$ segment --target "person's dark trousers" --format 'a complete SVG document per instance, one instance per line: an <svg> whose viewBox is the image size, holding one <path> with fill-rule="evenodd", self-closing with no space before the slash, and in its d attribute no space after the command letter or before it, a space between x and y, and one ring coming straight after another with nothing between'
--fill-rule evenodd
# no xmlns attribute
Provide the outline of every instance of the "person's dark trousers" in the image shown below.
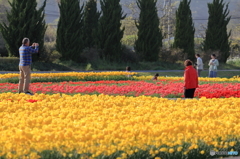
<svg viewBox="0 0 240 159"><path fill-rule="evenodd" d="M196 88L192 89L185 89L184 94L185 98L193 98L194 96L194 95Z"/></svg>

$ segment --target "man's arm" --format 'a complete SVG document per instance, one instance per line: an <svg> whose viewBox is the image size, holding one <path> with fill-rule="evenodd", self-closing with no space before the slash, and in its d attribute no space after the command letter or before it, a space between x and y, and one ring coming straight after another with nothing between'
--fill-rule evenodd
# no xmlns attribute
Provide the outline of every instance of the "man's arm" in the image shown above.
<svg viewBox="0 0 240 159"><path fill-rule="evenodd" d="M38 46L35 46L35 48L30 47L29 46L28 51L33 54L35 53L38 53Z"/></svg>

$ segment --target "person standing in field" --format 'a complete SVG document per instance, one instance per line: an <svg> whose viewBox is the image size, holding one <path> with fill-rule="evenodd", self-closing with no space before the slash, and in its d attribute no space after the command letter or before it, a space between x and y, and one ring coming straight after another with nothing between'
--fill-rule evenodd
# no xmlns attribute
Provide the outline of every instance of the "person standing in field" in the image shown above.
<svg viewBox="0 0 240 159"><path fill-rule="evenodd" d="M198 75L199 78L200 76L201 72L203 69L203 62L200 56L200 54L196 54L197 62L196 63Z"/></svg>
<svg viewBox="0 0 240 159"><path fill-rule="evenodd" d="M209 67L210 65L209 70L209 77L213 77L211 78L217 77L217 66L219 66L219 63L217 59L216 60L216 55L214 54L211 55L211 60L209 62Z"/></svg>
<svg viewBox="0 0 240 159"><path fill-rule="evenodd" d="M28 38L24 38L22 41L22 45L19 49L20 62L19 64L20 76L18 89L19 93L24 93L26 94L33 95L29 90L30 81L31 77L31 72L32 54L34 53L38 53L39 48L38 50L39 44L37 43L33 43L32 46L28 46L30 45L30 41Z"/></svg>
<svg viewBox="0 0 240 159"><path fill-rule="evenodd" d="M126 72L128 72L127 78L128 77L129 79L131 77L130 73L131 71L131 67L129 66L126 67Z"/></svg>
<svg viewBox="0 0 240 159"><path fill-rule="evenodd" d="M187 98L193 98L194 96L195 91L198 86L198 77L196 69L193 66L193 65L192 61L188 60L187 59L184 63L185 67L184 78L184 97Z"/></svg>

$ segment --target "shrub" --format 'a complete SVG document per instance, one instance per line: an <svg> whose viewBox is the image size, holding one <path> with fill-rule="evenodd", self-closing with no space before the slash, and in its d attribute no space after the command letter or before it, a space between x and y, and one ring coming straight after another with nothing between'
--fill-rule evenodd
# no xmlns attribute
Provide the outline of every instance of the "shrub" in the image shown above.
<svg viewBox="0 0 240 159"><path fill-rule="evenodd" d="M236 57L240 58L240 46L237 44L235 44L231 46L231 48L230 57L228 58L232 58L231 59Z"/></svg>
<svg viewBox="0 0 240 159"><path fill-rule="evenodd" d="M217 59L220 60L221 58L221 56L219 55L221 55L219 51L215 51L207 50L209 51L202 52L200 55L203 61L203 64L204 62L207 67L209 60L210 62L211 56L211 54L215 54Z"/></svg>
<svg viewBox="0 0 240 159"><path fill-rule="evenodd" d="M82 53L81 56L81 58L77 61L85 63L90 63L95 64L99 62L100 60L100 55L99 55L101 51L100 49L92 48L85 48Z"/></svg>
<svg viewBox="0 0 240 159"><path fill-rule="evenodd" d="M3 63L10 63L19 62L19 58L15 57L0 57L0 62Z"/></svg>
<svg viewBox="0 0 240 159"><path fill-rule="evenodd" d="M0 44L0 57L4 57L9 55L8 54L7 50L5 46ZM0 43L1 43L1 42L0 41Z"/></svg>
<svg viewBox="0 0 240 159"><path fill-rule="evenodd" d="M183 50L181 49L173 49L161 48L159 55L160 60L161 60L165 62L176 63L178 61L182 61L186 60L187 56L186 58L186 54L184 57Z"/></svg>
<svg viewBox="0 0 240 159"><path fill-rule="evenodd" d="M50 26L49 25L46 31L45 36L44 38L45 42L55 42L56 40L56 31L57 31L56 27Z"/></svg>
<svg viewBox="0 0 240 159"><path fill-rule="evenodd" d="M134 48L128 47L130 46L123 45L122 48L122 61L124 62L128 62L135 63L139 61L138 55L136 53L133 49Z"/></svg>
<svg viewBox="0 0 240 159"><path fill-rule="evenodd" d="M232 58L227 61L228 62L226 63L231 65L240 67L240 57L234 57L236 58Z"/></svg>
<svg viewBox="0 0 240 159"><path fill-rule="evenodd" d="M40 61L48 62L52 62L60 58L61 56L61 55L57 50L56 52L55 42L49 42L47 43L46 43L44 47L44 51L39 54L40 55L39 59L40 57Z"/></svg>
<svg viewBox="0 0 240 159"><path fill-rule="evenodd" d="M137 38L136 35L125 35L122 40L122 44L130 46L134 46L136 39ZM133 26L131 27L136 27L134 26Z"/></svg>
<svg viewBox="0 0 240 159"><path fill-rule="evenodd" d="M17 71L20 69L18 68L19 62L19 58L15 57L0 57L0 71Z"/></svg>

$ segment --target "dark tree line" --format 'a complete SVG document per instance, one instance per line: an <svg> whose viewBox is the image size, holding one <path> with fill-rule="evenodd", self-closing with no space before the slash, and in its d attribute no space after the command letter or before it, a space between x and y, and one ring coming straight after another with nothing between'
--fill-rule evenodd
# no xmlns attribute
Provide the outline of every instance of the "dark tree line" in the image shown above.
<svg viewBox="0 0 240 159"><path fill-rule="evenodd" d="M162 46L162 34L160 28L159 29L160 24L159 20L158 13L156 6L157 1L155 0L137 0L137 4L140 10L139 20L135 23L138 29L138 33L137 35L138 37L135 43L135 48L136 52L140 55L141 60L150 61L157 61L160 49Z"/></svg>
<svg viewBox="0 0 240 159"><path fill-rule="evenodd" d="M174 48L178 48L183 49L183 53L184 53L182 56L189 59L194 60L195 56L194 43L194 38L195 30L192 18L192 15L190 7L191 0L182 0L180 3L178 10L176 12L176 28L173 46Z"/></svg>
<svg viewBox="0 0 240 159"><path fill-rule="evenodd" d="M224 1L222 0L213 0L213 3L208 3L209 13L208 26L206 32L206 38L204 42L203 43L203 47L205 51L211 50L212 51L218 51L220 57L219 61L225 63L230 55L230 44L229 38L231 35L231 30L228 34L227 30L227 26L231 18L229 14L228 4L224 3Z"/></svg>
<svg viewBox="0 0 240 159"><path fill-rule="evenodd" d="M56 49L62 56L63 60L78 60L81 56L82 51L87 48L95 48L100 49L100 57L105 60L117 62L121 61L122 53L122 45L121 41L124 33L124 28L120 22L127 16L123 12L120 0L100 0L101 12L97 11L97 4L96 0L88 0L86 4L80 5L80 0L59 0L60 16L57 31ZM46 0L38 10L36 0L29 1L25 0L13 0L9 2L11 9L7 14L8 23L0 23L0 30L5 41L9 56L18 56L18 49L21 44L21 40L25 37L29 37L34 42L38 42L42 52L44 48L44 36L47 26L44 19L44 11L46 4ZM160 27L160 22L156 5L157 0L136 0L140 13L139 18L136 22L136 26L138 30L137 36L134 47L136 52L142 61L159 61L159 54L163 39ZM228 6L221 0L213 0L212 4L208 2L209 14L208 26L206 32L206 38L203 43L203 47L205 51L220 51L220 61L225 62L229 56L230 45L229 38L231 34L227 32L227 26L230 20ZM195 32L190 5L192 0L181 0L178 10L176 12L176 30L174 40L173 47L182 49L184 54L182 56L190 59L194 59L195 52L194 45L194 36Z"/></svg>
<svg viewBox="0 0 240 159"><path fill-rule="evenodd" d="M18 51L20 45L21 45L23 37L28 37L33 42L38 42L40 46L40 50L38 51L42 52L43 50L44 42L44 38L45 32L47 27L44 18L44 9L46 5L46 0L45 0L42 5L38 10L37 8L37 4L36 0L30 0L32 1L24 0L13 0L12 2L8 1L11 7L11 11L7 12L7 17L8 23L1 23L0 26L0 31L6 43L6 48L10 57L11 56L19 57L19 53Z"/></svg>

